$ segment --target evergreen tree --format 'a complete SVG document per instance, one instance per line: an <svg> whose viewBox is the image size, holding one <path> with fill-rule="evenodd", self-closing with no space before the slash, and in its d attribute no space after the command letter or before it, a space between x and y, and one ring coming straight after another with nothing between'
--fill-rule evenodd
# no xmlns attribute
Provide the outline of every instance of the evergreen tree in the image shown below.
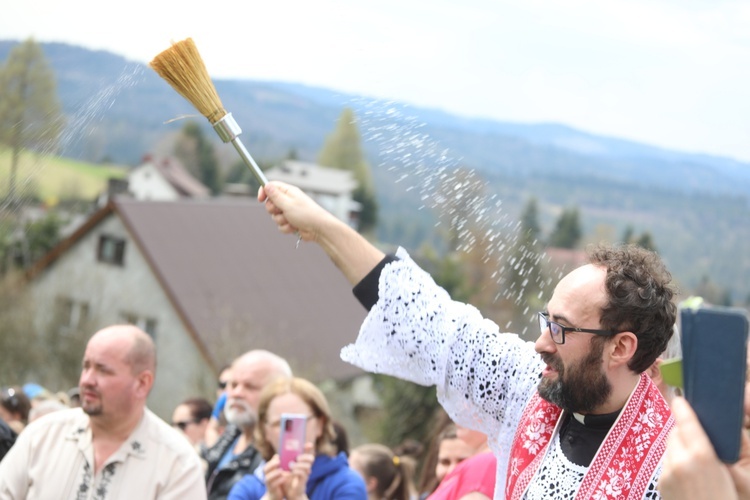
<svg viewBox="0 0 750 500"><path fill-rule="evenodd" d="M378 442L394 447L408 438L424 441L430 431L429 424L434 414L439 408L435 388L420 385L401 379L381 374L374 374L374 387L382 403L384 417L377 426L375 435L369 436L374 442Z"/></svg>
<svg viewBox="0 0 750 500"><path fill-rule="evenodd" d="M657 251L653 238L650 232L646 231L636 238L633 226L628 224L623 234L622 241L623 244L634 244L649 251Z"/></svg>
<svg viewBox="0 0 750 500"><path fill-rule="evenodd" d="M374 229L377 222L377 204L372 176L361 145L361 136L357 127L354 112L349 108L344 108L338 120L335 130L327 136L317 161L322 166L352 171L359 186L353 194L353 199L361 204L361 209L358 228L360 232L368 232Z"/></svg>
<svg viewBox="0 0 750 500"><path fill-rule="evenodd" d="M210 189L213 195L220 193L223 185L222 179L213 145L206 138L201 127L195 122L188 122L183 128L175 148L175 155L194 176Z"/></svg>
<svg viewBox="0 0 750 500"><path fill-rule="evenodd" d="M259 184L252 171L242 159L239 159L230 166L223 183L240 183L250 185L251 194L257 192ZM257 160L256 162L261 170L263 171L267 170L270 166L269 164L261 160Z"/></svg>
<svg viewBox="0 0 750 500"><path fill-rule="evenodd" d="M635 242L636 245L641 247L647 250L653 251L657 251L653 238L650 232L644 232Z"/></svg>
<svg viewBox="0 0 750 500"><path fill-rule="evenodd" d="M548 241L548 245L552 247L572 249L576 248L582 237L582 231L580 225L578 207L574 207L569 209L565 209L558 220L555 228Z"/></svg>
<svg viewBox="0 0 750 500"><path fill-rule="evenodd" d="M634 229L632 225L628 224L625 229L622 236L621 241L624 244L629 244L633 242L634 236Z"/></svg>
<svg viewBox="0 0 750 500"><path fill-rule="evenodd" d="M60 233L64 221L53 211L38 220L25 223L21 238L12 238L12 233L7 233L9 226L4 226L0 233L0 270L0 274L8 271L11 267L28 268L37 260L50 251L61 240Z"/></svg>
<svg viewBox="0 0 750 500"><path fill-rule="evenodd" d="M11 149L11 160L8 193L8 197L12 202L16 202L16 178L21 152L24 148L50 150L54 148L64 125L63 116L57 94L54 76L41 47L32 38L11 49L5 64L0 70L0 141Z"/></svg>
<svg viewBox="0 0 750 500"><path fill-rule="evenodd" d="M724 291L721 296L721 298L719 304L720 306L729 307L733 306L732 294L731 290L727 289L724 289Z"/></svg>
<svg viewBox="0 0 750 500"><path fill-rule="evenodd" d="M433 201L443 230L441 236L446 240L449 252L466 250L473 246L471 242L481 240L484 231L476 227L475 221L477 212L480 208L486 196L486 182L472 170L464 167L459 167L447 177L442 180L433 193Z"/></svg>
<svg viewBox="0 0 750 500"><path fill-rule="evenodd" d="M245 184L249 183L250 177L252 177L252 173L247 167L243 160L238 160L231 165L225 179L225 183L241 183Z"/></svg>
<svg viewBox="0 0 750 500"><path fill-rule="evenodd" d="M61 239L60 234L64 221L54 211L39 220L28 223L26 229L25 233L29 251L29 258L23 267L27 267L53 249Z"/></svg>
<svg viewBox="0 0 750 500"><path fill-rule="evenodd" d="M543 300L540 296L545 287L544 274L542 267L542 246L539 240L541 230L538 220L537 200L532 197L527 202L520 219L520 226L505 267L505 287L512 292L515 301L508 304L513 323L520 326L519 333L524 337L523 325L528 324L528 311L538 311L544 307Z"/></svg>
<svg viewBox="0 0 750 500"><path fill-rule="evenodd" d="M521 216L521 227L523 232L526 236L525 237L532 240L538 240L541 234L541 230L538 219L538 207L536 198L532 197L528 201Z"/></svg>
<svg viewBox="0 0 750 500"><path fill-rule="evenodd" d="M704 301L710 304L721 305L726 302L727 294L727 289L723 288L711 280L708 275L703 275L699 283L695 288L691 295L702 297Z"/></svg>
<svg viewBox="0 0 750 500"><path fill-rule="evenodd" d="M429 273L437 284L444 289L455 300L462 302L470 302L473 295L477 292L477 288L476 284L470 283L468 279L467 264L461 257L460 252L452 251L443 257L439 257L436 251L428 244L424 244L419 253L421 256L418 260L418 264Z"/></svg>

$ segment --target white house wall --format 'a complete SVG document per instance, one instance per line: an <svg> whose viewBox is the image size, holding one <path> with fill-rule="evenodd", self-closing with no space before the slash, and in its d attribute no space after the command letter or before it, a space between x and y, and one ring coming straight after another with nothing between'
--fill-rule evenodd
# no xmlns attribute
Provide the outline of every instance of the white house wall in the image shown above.
<svg viewBox="0 0 750 500"><path fill-rule="evenodd" d="M351 196L344 194L334 194L315 192L309 192L316 202L339 219L350 225L352 225L350 214L353 204Z"/></svg>
<svg viewBox="0 0 750 500"><path fill-rule="evenodd" d="M150 162L132 171L129 177L129 190L137 200L158 200L171 201L179 199L180 195L175 189Z"/></svg>
<svg viewBox="0 0 750 500"><path fill-rule="evenodd" d="M109 215L34 279L31 285L36 307L37 329L49 323L57 296L65 296L76 302L88 302L89 316L95 323L95 330L105 326L123 322L121 314L125 312L156 320L155 339L157 350L157 372L155 385L149 398L149 407L164 419L169 419L175 406L186 397L201 396L211 399L215 394L215 376L209 368L151 269L119 217ZM124 267L97 261L97 245L101 234L125 238Z"/></svg>

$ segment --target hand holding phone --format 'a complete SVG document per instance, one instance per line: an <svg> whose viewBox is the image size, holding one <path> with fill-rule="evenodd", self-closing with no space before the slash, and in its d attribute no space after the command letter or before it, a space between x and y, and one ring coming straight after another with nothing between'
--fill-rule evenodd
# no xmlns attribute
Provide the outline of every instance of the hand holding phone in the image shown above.
<svg viewBox="0 0 750 500"><path fill-rule="evenodd" d="M681 321L683 360L682 365L685 396L695 411L719 458L726 463L735 463L739 460L742 427L744 416L744 392L746 379L748 324L746 313L742 310L731 308L710 307L693 310L686 309L681 311Z"/></svg>
<svg viewBox="0 0 750 500"><path fill-rule="evenodd" d="M298 414L282 414L280 422L280 441L278 451L280 462L280 469L290 471L290 463L296 460L297 456L303 452L305 443L305 436L307 415Z"/></svg>

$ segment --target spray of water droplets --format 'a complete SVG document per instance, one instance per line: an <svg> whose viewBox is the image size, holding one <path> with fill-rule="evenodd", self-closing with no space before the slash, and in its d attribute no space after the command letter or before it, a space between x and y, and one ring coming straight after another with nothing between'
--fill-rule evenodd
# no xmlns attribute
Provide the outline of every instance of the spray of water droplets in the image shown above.
<svg viewBox="0 0 750 500"><path fill-rule="evenodd" d="M406 192L413 193L421 202L420 209L431 209L438 215L437 225L447 224L451 233L459 236L457 251L469 252L476 248L484 250L483 258L499 291L494 300L506 299L521 307L531 278L540 292L537 298L540 302L544 291L550 287L552 279L531 271L550 262L549 256L518 244L521 233L521 223L503 209L502 201L476 171L462 168L461 159L432 139L424 130L425 124L408 114L404 105L389 101L355 99L351 105L358 110L358 123L365 141L374 145L379 155L378 168L384 168L393 174L398 184L402 184ZM520 280L508 280L507 275L510 268ZM524 316L535 314L525 305ZM510 321L505 327L507 332L511 325ZM563 275L558 268L554 274Z"/></svg>
<svg viewBox="0 0 750 500"><path fill-rule="evenodd" d="M46 144L41 145L37 148L38 154L35 161L24 173L24 177L19 180L16 187L17 197L22 198L32 190L34 179L43 174L43 170L46 166L42 158L54 152L64 155L66 150L82 140L86 135L90 135L94 130L93 125L105 112L111 108L117 97L123 89L135 86L141 79L143 72L143 66L135 64L128 64L123 69L115 82L103 87L70 116L67 119L67 124L57 141L50 141ZM15 200L7 198L0 207L0 211L11 210L11 205ZM17 211L21 208L15 205L12 210Z"/></svg>

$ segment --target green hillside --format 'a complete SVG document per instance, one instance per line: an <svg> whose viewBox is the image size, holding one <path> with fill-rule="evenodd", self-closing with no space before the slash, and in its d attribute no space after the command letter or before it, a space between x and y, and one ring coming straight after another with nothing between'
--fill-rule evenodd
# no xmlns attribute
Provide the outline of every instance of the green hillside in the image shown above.
<svg viewBox="0 0 750 500"><path fill-rule="evenodd" d="M127 167L95 164L49 155L43 155L25 151L21 156L16 177L17 190L20 195L34 197L49 205L53 206L62 200L75 199L92 199L106 189L108 178L124 178L127 174ZM0 198L8 194L11 160L10 151L0 147Z"/></svg>

